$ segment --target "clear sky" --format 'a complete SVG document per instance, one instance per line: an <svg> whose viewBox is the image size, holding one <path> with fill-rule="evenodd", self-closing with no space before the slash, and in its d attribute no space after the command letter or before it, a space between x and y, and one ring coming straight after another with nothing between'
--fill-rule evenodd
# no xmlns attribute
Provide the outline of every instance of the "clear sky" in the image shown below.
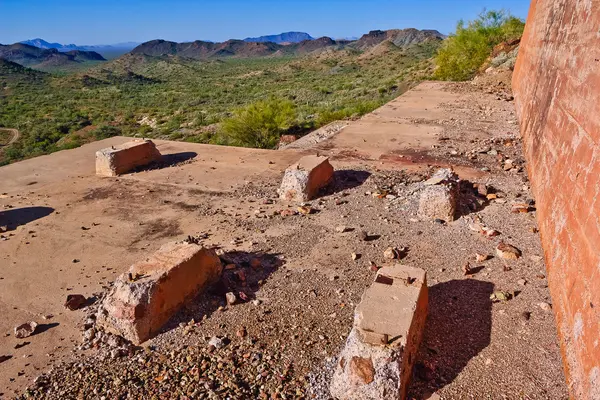
<svg viewBox="0 0 600 400"><path fill-rule="evenodd" d="M295 0L99 0L0 0L0 43L6 44L39 37L51 42L83 44L107 44L130 41L141 42L158 38L176 41L190 41L198 39L217 41L293 31L307 32L316 37L325 36L336 38L359 36L371 30L414 27L421 29L436 29L446 34L452 32L458 19L471 19L484 9L506 9L518 17L526 18L529 5L529 0Z"/></svg>

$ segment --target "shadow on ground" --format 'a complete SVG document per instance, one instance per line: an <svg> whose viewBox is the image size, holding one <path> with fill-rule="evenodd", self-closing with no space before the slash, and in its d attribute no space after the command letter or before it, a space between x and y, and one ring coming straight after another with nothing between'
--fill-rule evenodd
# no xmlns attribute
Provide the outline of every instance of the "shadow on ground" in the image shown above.
<svg viewBox="0 0 600 400"><path fill-rule="evenodd" d="M491 325L491 311L492 303L489 296L493 293L494 287L493 283L469 279L445 282L437 284L429 288L429 312L423 340L413 373L413 379L409 392L412 397L420 399L439 390L453 381L472 358L476 357L490 343Z"/></svg>
<svg viewBox="0 0 600 400"><path fill-rule="evenodd" d="M223 272L219 281L193 301L189 303L166 324L161 333L174 329L181 323L188 323L193 320L197 322L202 320L204 316L209 317L221 307L227 307L226 293L233 293L236 297L236 303L248 302L256 299L255 293L265 284L270 275L286 263L275 255L259 252L231 251L220 256L223 266Z"/></svg>
<svg viewBox="0 0 600 400"><path fill-rule="evenodd" d="M334 172L333 182L330 184L319 193L323 196L331 195L360 186L371 176L370 172L359 170L339 170Z"/></svg>
<svg viewBox="0 0 600 400"><path fill-rule="evenodd" d="M18 226L25 225L33 221L46 217L55 211L52 207L40 207L36 206L34 207L26 207L22 208L5 210L0 212L0 226L5 226L8 231L16 229Z"/></svg>
<svg viewBox="0 0 600 400"><path fill-rule="evenodd" d="M198 154L195 152L182 152L178 153L168 154L163 155L159 161L153 162L147 165L141 166L136 168L131 172L138 172L154 170L166 168L178 165L179 164L185 163L195 158Z"/></svg>
<svg viewBox="0 0 600 400"><path fill-rule="evenodd" d="M460 188L456 213L456 218L458 219L462 216L466 216L472 213L479 212L486 208L489 204L489 202L485 196L485 195L478 193L478 189L474 187L474 183L467 180L460 180ZM495 189L489 186L489 193L496 193Z"/></svg>

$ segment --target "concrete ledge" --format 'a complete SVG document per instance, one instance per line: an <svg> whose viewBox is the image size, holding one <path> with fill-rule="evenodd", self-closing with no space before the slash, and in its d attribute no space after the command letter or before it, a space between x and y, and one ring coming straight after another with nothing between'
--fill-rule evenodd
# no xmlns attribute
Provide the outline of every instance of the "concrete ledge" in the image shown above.
<svg viewBox="0 0 600 400"><path fill-rule="evenodd" d="M150 140L135 140L126 143L101 150L96 152L96 174L103 176L116 176L128 172L137 167L145 165L157 161L161 160L161 154L156 148L155 144Z"/></svg>
<svg viewBox="0 0 600 400"><path fill-rule="evenodd" d="M415 360L423 334L428 308L428 292L425 272L420 269L399 265L383 268L379 271L373 284L363 295L361 302L356 309L354 325L339 359L338 365L330 386L331 395L340 400L363 399L405 399Z"/></svg>
<svg viewBox="0 0 600 400"><path fill-rule="evenodd" d="M311 155L302 158L295 164L289 167L285 172L279 192L280 198L284 200L301 202L310 200L315 198L319 190L329 184L333 178L334 170L327 157Z"/></svg>
<svg viewBox="0 0 600 400"><path fill-rule="evenodd" d="M110 332L120 335L136 344L144 342L157 334L162 327L179 309L188 300L194 297L206 287L219 279L222 269L221 261L214 251L194 244L176 243L165 244L153 255L144 261L134 264L128 272L118 277L113 288L101 306L97 317L98 325Z"/></svg>

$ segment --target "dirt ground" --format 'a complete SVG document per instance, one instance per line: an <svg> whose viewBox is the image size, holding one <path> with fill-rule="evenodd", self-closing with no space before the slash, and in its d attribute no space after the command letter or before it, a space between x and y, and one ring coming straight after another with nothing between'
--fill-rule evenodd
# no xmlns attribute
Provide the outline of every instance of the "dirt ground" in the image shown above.
<svg viewBox="0 0 600 400"><path fill-rule="evenodd" d="M165 164L114 179L94 177L94 151L128 139L115 138L0 168L0 260L0 397L69 398L329 398L325 388L334 361L351 328L354 308L374 277L370 264L385 265L384 250L391 246L408 249L400 262L427 270L430 290L430 313L410 392L412 399L425 399L434 393L445 399L568 399L545 273L534 212L512 214L512 204L531 200L512 101L489 87L426 82L325 140L305 149L266 151L157 141L158 149L168 156ZM93 304L77 312L62 307L67 294L81 293L93 301L104 294L116 276L166 242L190 236L198 236L206 246L216 246L223 260L238 266L224 274L223 281L183 309L158 336L139 348L128 347L126 352L82 349L82 328ZM276 192L285 168L305 154L329 155L336 170L335 183L310 204L315 211L309 215L280 216L281 210L296 210L296 205L277 201ZM460 218L453 222L420 220L415 213L423 183L438 167L453 166L462 179ZM496 258L495 248L501 240L518 247L524 255L517 261ZM40 325L33 336L21 340L14 338L13 327L32 319ZM223 292L232 288L245 292L249 301L227 307ZM477 222L501 233L491 238L470 229ZM471 183L486 184L496 200L477 195ZM498 290L513 294L510 300L493 303L489 297ZM215 350L207 345L214 335L224 339L224 347ZM475 252L492 256L488 261L475 262ZM251 258L261 259L261 269L249 268ZM468 260L473 274L466 276L462 268ZM505 170L506 159L513 160L510 170ZM360 238L361 230L368 234L367 241Z"/></svg>

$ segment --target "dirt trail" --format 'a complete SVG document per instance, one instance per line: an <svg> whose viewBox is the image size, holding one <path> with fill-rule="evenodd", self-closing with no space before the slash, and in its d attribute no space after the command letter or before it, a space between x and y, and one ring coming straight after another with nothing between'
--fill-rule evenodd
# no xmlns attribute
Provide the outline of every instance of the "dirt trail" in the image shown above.
<svg viewBox="0 0 600 400"><path fill-rule="evenodd" d="M0 143L0 147L5 147L10 145L16 142L20 137L20 133L17 129L7 128L0 128L0 131L4 131L8 132L12 134L12 138L6 143L4 144Z"/></svg>
<svg viewBox="0 0 600 400"><path fill-rule="evenodd" d="M324 400L329 369L350 331L354 308L373 279L370 262L385 266L384 250L389 246L409 248L403 263L427 270L430 289L430 313L410 395L419 400L436 391L443 399L492 398L567 399L553 313L538 304L551 302L534 213L512 214L511 205L531 200L513 104L470 85L427 82L310 149L271 151L156 141L160 151L182 162L113 179L94 176L94 151L128 140L115 138L1 167L0 224L8 227L0 236L0 357L11 356L0 364L0 397L22 393L42 373L55 366L54 371L38 381L33 398L117 397L262 398L310 398L308 390ZM257 301L227 306L222 292L215 290L195 300L170 322L164 332L135 354L122 354L117 350L79 350L86 310L68 311L62 306L67 295L78 293L91 297L108 289L116 276L167 242L205 233L204 245L217 246L227 257L239 257L240 272L247 275L249 296ZM284 169L305 153L329 154L336 171L336 184L310 205L318 211L306 216L281 216L280 211L296 209L275 199ZM419 219L415 212L424 181L437 167L451 165L467 180L488 185L498 198L478 198L466 181L459 220L445 224ZM42 331L22 341L14 338L12 328L31 319L43 325ZM511 262L493 256L500 240L519 247L524 257ZM474 218L501 233L490 239L470 229ZM214 335L232 340L225 348L210 353L206 341ZM265 268L258 277L247 264L251 256L263 257ZM489 297L497 290L514 293L512 300L492 303ZM474 253L492 255L488 261L476 263ZM476 272L466 277L463 268L468 260ZM366 231L373 240L360 240L359 231ZM343 234L335 229L341 225L351 228ZM505 159L511 159L514 166L506 170ZM383 190L391 196L373 196ZM354 261L351 252L362 256Z"/></svg>

